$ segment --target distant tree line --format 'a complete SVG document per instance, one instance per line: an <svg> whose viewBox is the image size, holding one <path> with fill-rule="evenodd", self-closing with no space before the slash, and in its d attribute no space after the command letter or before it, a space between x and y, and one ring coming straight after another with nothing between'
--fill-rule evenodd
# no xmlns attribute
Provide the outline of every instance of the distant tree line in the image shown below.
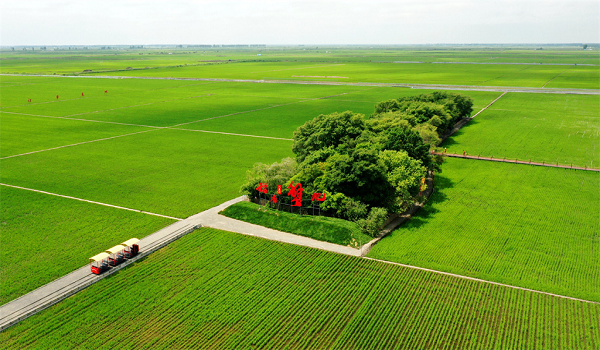
<svg viewBox="0 0 600 350"><path fill-rule="evenodd" d="M425 177L428 170L441 171L442 157L433 157L429 151L441 142L440 136L449 130L460 119L470 116L473 103L470 97L455 93L436 92L410 97L404 97L378 103L373 114L369 117L348 111L319 116L305 123L294 132L292 151L296 154L296 159L288 158L270 165L258 163L247 173L247 180L241 190L253 200L259 199L259 193L256 189L260 182L267 183L270 189L276 189L279 184L285 189L291 183L301 183L306 194L325 193L327 197L320 207L331 215L357 222L366 234L376 235L389 213L396 213L408 208L415 201L421 189L421 179Z"/></svg>

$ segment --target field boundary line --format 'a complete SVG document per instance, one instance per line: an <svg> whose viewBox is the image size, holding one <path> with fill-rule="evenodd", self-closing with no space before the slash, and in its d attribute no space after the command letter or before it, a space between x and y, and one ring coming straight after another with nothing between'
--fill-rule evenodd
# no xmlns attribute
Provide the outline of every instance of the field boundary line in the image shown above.
<svg viewBox="0 0 600 350"><path fill-rule="evenodd" d="M339 63L335 64L323 64L325 65L316 64L312 66L302 67L291 68L274 70L258 71L254 72L250 72L251 74L258 73L272 72L279 71L298 70L305 69L309 69L326 67L335 66L345 65L345 63Z"/></svg>
<svg viewBox="0 0 600 350"><path fill-rule="evenodd" d="M293 141L293 139L282 138L265 136L256 135L242 134L225 132L213 131L194 129L177 128L171 127L166 127L165 129L173 130L188 131L210 133L229 135L238 136L248 137L261 138L278 140Z"/></svg>
<svg viewBox="0 0 600 350"><path fill-rule="evenodd" d="M456 123L453 128L441 137L443 143L443 141L444 141L455 133L480 114L484 111L486 110L496 102L505 95L507 94L507 92L503 92L502 94L492 101L486 106L480 110L474 115L473 116L464 118Z"/></svg>
<svg viewBox="0 0 600 350"><path fill-rule="evenodd" d="M479 160L499 162L515 164L521 164L539 166L559 168L568 169L588 171L600 172L600 169L576 166L570 166L562 165L547 163L543 163L527 161L517 160L519 159L512 160L504 158L502 159L497 158L487 157L474 156L465 154L465 155L445 153L433 152L432 154L440 155L449 157L458 158Z"/></svg>
<svg viewBox="0 0 600 350"><path fill-rule="evenodd" d="M135 212L141 213L154 216L166 218L178 221L182 221L183 219L165 215L150 212L141 210L124 207L105 203L94 201L89 200L76 197L68 196L45 191L34 189L13 185L2 183L0 183L0 186L4 186L14 188L35 192L55 196L70 199L76 200L89 203L120 209Z"/></svg>
<svg viewBox="0 0 600 350"><path fill-rule="evenodd" d="M476 113L476 114L469 118L468 117L469 121L473 119L479 115L481 113L490 107L501 98L508 93L506 92L502 93L502 94L492 101L486 106Z"/></svg>
<svg viewBox="0 0 600 350"><path fill-rule="evenodd" d="M403 87L417 89L432 89L462 91L484 91L507 92L532 93L571 94L594 95L600 95L600 89L555 88L524 87L512 86L495 86L461 85L435 84L411 83L394 83L372 82L345 82L289 80L281 79L274 80L256 79L234 79L212 78L184 78L162 77L122 76L82 75L53 75L31 74L0 74L0 76L44 77L65 78L113 79L137 79L160 80L178 80L228 82L253 83L288 84L313 85L354 86L391 87Z"/></svg>
<svg viewBox="0 0 600 350"><path fill-rule="evenodd" d="M0 111L0 113L3 113L19 115L29 116L45 118L50 118L70 120L90 122L101 123L113 124L118 125L135 126L151 128L159 129L165 127L147 125L141 124L134 124L117 122L96 120L94 119L89 119L73 118L65 116L52 116L32 114L22 113L18 112Z"/></svg>
<svg viewBox="0 0 600 350"><path fill-rule="evenodd" d="M79 121L101 123L130 126L134 126L152 128L152 130L147 130L138 132L99 139L61 146L48 149L29 152L17 155L8 156L0 158L0 160L8 158L56 149L66 147L115 138L132 135L145 132L164 129L186 131L192 131L210 133L230 135L237 136L250 137L270 139L292 141L292 139L274 137L258 135L242 134L225 132L213 131L194 129L178 128L174 126L154 126L139 124L134 124L105 121L90 119L85 119L65 117L38 115L14 112L0 111L0 113L4 113L45 118L54 118L59 119ZM242 114L247 112L238 112ZM197 120L191 123L199 122Z"/></svg>
<svg viewBox="0 0 600 350"><path fill-rule="evenodd" d="M385 63L408 64L464 64L487 65L523 65L546 66L600 66L596 64L582 63L546 63L524 62L477 62L455 61L443 62L445 61L433 61L429 62L423 61L371 61L374 63Z"/></svg>
<svg viewBox="0 0 600 350"><path fill-rule="evenodd" d="M567 299L582 302L594 304L600 304L600 302L576 298L558 294L531 289L502 283L485 280L477 278L441 271L410 265L367 257L363 257L361 258L366 259L413 269L435 273L463 279L505 287L551 296L559 298Z"/></svg>
<svg viewBox="0 0 600 350"><path fill-rule="evenodd" d="M285 106L302 103L312 101L334 97L345 95L350 93L347 92L334 95L320 97L314 98L308 98L303 100L287 103L270 106L246 111L242 111L233 113L204 119L183 123L177 124L170 127L173 128L180 126L191 124L205 121L215 119L222 118L230 116L242 114L255 112Z"/></svg>
<svg viewBox="0 0 600 350"><path fill-rule="evenodd" d="M25 153L8 156L2 157L1 156L0 160L12 158L27 155L48 151L69 147L86 144L101 141L113 139L138 134L145 133L158 130L159 129L153 129L149 130L145 130L137 132L120 135L109 137L93 140L87 141L71 144L45 149L33 151Z"/></svg>
<svg viewBox="0 0 600 350"><path fill-rule="evenodd" d="M542 87L543 88L545 88L547 84L548 84L555 79L571 68L571 67L568 68L562 71L558 74L547 81Z"/></svg>

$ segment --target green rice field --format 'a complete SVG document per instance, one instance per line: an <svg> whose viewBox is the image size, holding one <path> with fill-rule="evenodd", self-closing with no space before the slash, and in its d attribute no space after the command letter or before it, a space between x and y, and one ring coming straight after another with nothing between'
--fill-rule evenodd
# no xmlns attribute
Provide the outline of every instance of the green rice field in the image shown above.
<svg viewBox="0 0 600 350"><path fill-rule="evenodd" d="M439 64L401 63L310 63L302 62L266 63L243 62L239 63L165 68L136 71L123 71L100 73L100 75L131 76L182 78L244 79L265 80L324 80L331 81L421 84L437 84L493 86L544 87L551 88L579 88L596 89L600 88L600 69L596 67L582 66L569 72L569 68L574 66L500 65ZM567 72L572 76L572 80L554 79Z"/></svg>
<svg viewBox="0 0 600 350"><path fill-rule="evenodd" d="M76 74L87 73L134 76L241 79L273 79L377 82L538 87L584 88L600 89L600 58L597 52L558 49L543 51L530 49L512 50L491 49L477 50L422 50L391 48L361 49L304 47L300 48L280 48L235 50L224 48L194 48L171 50L98 50L39 52L3 52L1 73L24 74Z"/></svg>
<svg viewBox="0 0 600 350"><path fill-rule="evenodd" d="M600 345L600 173L448 158L441 173L436 173L434 194L417 215L374 246L368 256L388 262L357 258L205 228L200 229L86 289L0 333L0 349L109 348L171 348L526 349L598 349ZM600 57L597 52L562 48L435 48L307 48L210 48L0 52L0 75L0 84L0 182L184 219L238 196L247 171L257 162L272 163L292 155L292 131L317 115L349 110L370 116L379 101L433 92L427 89L344 84L360 82L553 88L600 89ZM0 185L0 305L87 264L90 256L131 237L142 238L170 224L173 220ZM599 168L599 99L589 95L508 93L442 144L451 152ZM405 267L395 262L593 301L584 302ZM503 93L499 91L452 90L473 97L475 114ZM257 83L199 79L261 80Z"/></svg>
<svg viewBox="0 0 600 350"><path fill-rule="evenodd" d="M419 349L426 348L495 349L518 348L552 349L561 348L594 349L600 345L600 305L581 302L423 271L215 230L203 228L184 237L140 262L105 279L70 298L0 333L0 348L84 348L107 349L117 347L125 349L194 348L356 348L378 349L401 348Z"/></svg>
<svg viewBox="0 0 600 350"><path fill-rule="evenodd" d="M448 158L442 173L435 175L436 188L427 205L409 221L376 244L368 255L374 258L430 268L548 292L591 300L600 301L600 218L597 205L600 201L600 173L534 166Z"/></svg>
<svg viewBox="0 0 600 350"><path fill-rule="evenodd" d="M515 159L534 162L593 168L600 168L600 95L564 95L508 93L461 129L442 145L448 148L449 153L461 153L465 150L468 154L489 157Z"/></svg>
<svg viewBox="0 0 600 350"><path fill-rule="evenodd" d="M0 143L1 182L8 184L171 216L184 218L238 196L245 172L256 162L273 162L291 154L291 133L298 126L319 114L351 109L370 114L378 101L405 95L418 94L418 90L392 88L317 86L282 84L214 83L99 79L73 79L57 77L2 77L2 83ZM19 232L29 225L45 232L49 240L39 246L38 260L23 262L20 254L16 261L21 266L5 265L6 281L20 280L5 289L4 303L86 263L89 255L120 242L125 232L132 232L130 220L121 218L119 210L101 207L97 210L110 212L114 229L99 222L92 205L61 198L51 197L48 201L61 203L60 210L36 214L32 217L57 223L50 229L32 220L15 225L17 218L30 212L31 201L18 199L30 196L38 198L46 195L2 187L6 235L1 239L7 255L21 250L19 236L32 240L41 234L38 229L32 229L25 235ZM75 249L49 273L33 274L54 251L55 237L65 231L76 232L60 242L66 247L74 247L83 237L96 236L95 222L105 241L88 240L89 248ZM498 93L472 91L476 109L487 105ZM153 224L135 234L140 238L167 225L171 221L149 217ZM202 132L198 130L282 138L275 139ZM76 212L77 222L63 219ZM145 216L124 211L126 218Z"/></svg>

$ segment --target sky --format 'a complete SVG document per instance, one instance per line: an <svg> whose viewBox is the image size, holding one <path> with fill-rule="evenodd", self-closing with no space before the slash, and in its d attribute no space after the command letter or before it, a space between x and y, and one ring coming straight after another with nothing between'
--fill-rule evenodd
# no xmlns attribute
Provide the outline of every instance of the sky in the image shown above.
<svg viewBox="0 0 600 350"><path fill-rule="evenodd" d="M77 0L1 0L0 5L0 46L36 45L119 45L196 44L339 45L348 44L392 45L415 44L464 44L487 43L510 44L548 43L600 43L600 1L576 0L414 0L372 0L368 1L346 0L294 0L214 0Z"/></svg>

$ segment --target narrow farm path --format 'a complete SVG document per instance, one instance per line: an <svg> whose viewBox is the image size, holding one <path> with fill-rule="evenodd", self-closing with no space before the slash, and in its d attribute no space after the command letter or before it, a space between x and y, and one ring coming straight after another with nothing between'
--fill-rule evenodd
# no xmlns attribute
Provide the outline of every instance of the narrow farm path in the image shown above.
<svg viewBox="0 0 600 350"><path fill-rule="evenodd" d="M468 159L482 160L489 161L509 163L516 164L525 164L530 165L550 167L579 170L600 172L600 169L584 167L563 165L547 163L543 162L543 163L529 161L525 161L516 159L513 160L504 158L502 159L498 158L486 157L474 156L466 154L464 155L457 154L443 153L434 152L433 154L435 154L450 157Z"/></svg>
<svg viewBox="0 0 600 350"><path fill-rule="evenodd" d="M429 89L486 91L509 92L532 93L571 94L596 95L600 95L600 89L553 88L520 87L500 86L455 85L441 84L423 84L401 83L358 82L345 82L286 80L227 79L211 78L188 78L154 77L122 76L100 76L48 75L22 74L0 74L0 76L31 76L48 77L106 79L138 79L161 80L177 80L227 82L258 83L285 84L317 85L356 86L407 87L415 89Z"/></svg>
<svg viewBox="0 0 600 350"><path fill-rule="evenodd" d="M276 230L226 217L217 213L231 205L244 200L244 195L198 214L192 216L197 219L203 226L248 235L285 243L299 245L319 249L352 256L361 256L361 251L357 249L332 243L317 240L310 238Z"/></svg>
<svg viewBox="0 0 600 350"><path fill-rule="evenodd" d="M442 142L462 128L465 125L476 117L484 111L486 110L503 97L507 92L502 93L502 94L492 101L486 106L480 110L474 115L470 117L464 118L456 123L452 129L442 136Z"/></svg>
<svg viewBox="0 0 600 350"><path fill-rule="evenodd" d="M161 217L179 221L181 221L184 219L169 216L130 208L109 204L80 198L64 195L54 193L40 190L34 189L18 186L2 183L0 183L0 186L3 186L20 189L54 196L71 199L84 202L100 205L108 207L130 211L137 212L149 215Z"/></svg>
<svg viewBox="0 0 600 350"><path fill-rule="evenodd" d="M32 154L48 151L69 147L101 141L119 138L122 137L145 133L156 130L158 129L153 129L151 130L145 130L137 132L118 135L110 137L103 138L87 141L59 146L46 149L39 150L18 154L2 157L0 157L0 160Z"/></svg>

